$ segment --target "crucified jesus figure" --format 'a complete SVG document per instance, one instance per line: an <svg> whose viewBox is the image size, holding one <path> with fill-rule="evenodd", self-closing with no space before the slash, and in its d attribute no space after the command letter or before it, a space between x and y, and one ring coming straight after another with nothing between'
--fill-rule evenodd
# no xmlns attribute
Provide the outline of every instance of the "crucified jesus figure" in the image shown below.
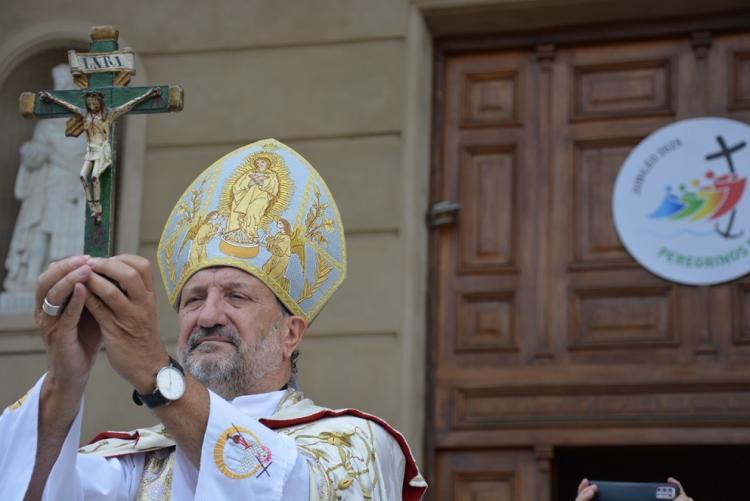
<svg viewBox="0 0 750 501"><path fill-rule="evenodd" d="M104 94L95 90L89 90L84 92L85 109L80 108L45 91L39 93L40 98L46 102L53 102L68 110L80 118L87 138L87 147L83 166L80 173L80 177L91 213L95 223L100 224L102 216L100 177L112 163L112 155L110 137L112 126L116 119L147 99L161 94L161 88L153 87L149 91L114 108L108 108L105 103Z"/></svg>

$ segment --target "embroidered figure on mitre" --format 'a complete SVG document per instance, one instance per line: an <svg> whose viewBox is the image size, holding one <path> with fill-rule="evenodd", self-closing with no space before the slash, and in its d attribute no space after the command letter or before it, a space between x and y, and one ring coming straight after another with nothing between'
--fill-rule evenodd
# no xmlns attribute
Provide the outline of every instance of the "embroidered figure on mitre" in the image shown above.
<svg viewBox="0 0 750 501"><path fill-rule="evenodd" d="M278 232L274 234L270 234L265 240L265 246L272 256L265 263L262 268L269 278L278 284L284 291L289 292L289 288L290 284L289 279L285 276L293 250L292 243L292 235L290 223L285 218L280 218L276 223ZM305 263L303 262L304 255L300 256L301 263Z"/></svg>
<svg viewBox="0 0 750 501"><path fill-rule="evenodd" d="M261 242L260 232L265 230L274 219L279 216L289 203L290 194L293 190L287 168L282 157L269 149L249 155L226 184L222 195L223 209L227 217L227 224L222 237L221 250L227 254L245 258L253 257L258 254Z"/></svg>
<svg viewBox="0 0 750 501"><path fill-rule="evenodd" d="M192 242L190 249L186 266L197 266L201 263L207 261L206 245L224 228L224 218L216 211L211 211L203 217L198 215L195 221L186 234L184 238L179 253L187 243Z"/></svg>

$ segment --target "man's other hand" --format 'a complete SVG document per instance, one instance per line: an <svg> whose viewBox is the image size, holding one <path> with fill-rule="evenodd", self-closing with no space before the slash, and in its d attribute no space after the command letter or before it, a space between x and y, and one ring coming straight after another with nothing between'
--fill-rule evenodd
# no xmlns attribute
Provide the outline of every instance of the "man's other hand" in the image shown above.
<svg viewBox="0 0 750 501"><path fill-rule="evenodd" d="M154 376L157 370L167 364L169 359L166 351L158 335L155 294L153 288L153 277L149 261L143 257L132 255L119 255L108 259L102 258L92 258L89 263L93 271L86 284L90 292L86 299L86 307L101 326L106 353L112 367L119 375L128 381L142 394L151 393L154 389Z"/></svg>
<svg viewBox="0 0 750 501"><path fill-rule="evenodd" d="M35 319L41 330L48 357L49 369L41 390L35 463L24 500L41 499L49 475L79 409L84 390L102 343L102 335L97 323L84 308L89 292L84 284L94 275L88 263L89 256L75 256L52 264L37 280ZM46 298L49 313L42 309Z"/></svg>
<svg viewBox="0 0 750 501"><path fill-rule="evenodd" d="M75 256L52 264L37 280L35 320L41 330L48 357L49 370L46 385L55 383L55 387L65 391L82 394L102 343L101 332L96 322L84 309L84 304L89 293L84 285L91 277L92 271L87 262L89 256ZM46 298L48 304L63 307L58 315L53 316L41 309Z"/></svg>

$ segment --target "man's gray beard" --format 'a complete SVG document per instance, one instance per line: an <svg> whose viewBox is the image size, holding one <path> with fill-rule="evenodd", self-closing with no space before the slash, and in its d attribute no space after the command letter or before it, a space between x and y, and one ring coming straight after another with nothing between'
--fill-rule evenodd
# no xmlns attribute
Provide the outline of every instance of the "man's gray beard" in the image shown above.
<svg viewBox="0 0 750 501"><path fill-rule="evenodd" d="M185 344L177 348L178 358L187 371L205 386L224 398L228 400L247 394L261 382L266 375L280 367L283 362L281 343L277 335L281 322L276 322L271 329L251 345L245 344L235 328L230 325L208 328L198 327L193 330ZM216 357L209 359L202 359L196 354L213 352L221 348L213 343L199 344L203 339L212 336L218 336L223 338L234 346L234 353L225 357Z"/></svg>

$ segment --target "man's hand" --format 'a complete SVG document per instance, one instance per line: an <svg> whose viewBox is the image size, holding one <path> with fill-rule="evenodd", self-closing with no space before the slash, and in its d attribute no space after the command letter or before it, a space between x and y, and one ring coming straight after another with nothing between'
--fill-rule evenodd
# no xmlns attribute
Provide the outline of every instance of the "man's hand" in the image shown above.
<svg viewBox="0 0 750 501"><path fill-rule="evenodd" d="M58 388L67 392L77 393L80 399L102 343L99 327L90 315L83 309L88 293L84 283L92 276L92 269L86 264L88 256L75 256L52 264L37 280L35 320L42 332L43 340L47 351L49 370L45 386L53 384ZM42 305L45 299L52 305L66 305L58 316L51 316L42 310Z"/></svg>
<svg viewBox="0 0 750 501"><path fill-rule="evenodd" d="M575 501L589 501L593 499L597 491L597 486L593 484L589 484L588 480L584 478L580 483L578 487L578 494Z"/></svg>
<svg viewBox="0 0 750 501"><path fill-rule="evenodd" d="M40 499L48 477L78 411L85 387L102 343L102 337L98 325L84 309L84 304L89 293L83 284L92 276L92 270L87 264L88 256L77 256L54 263L39 277L36 292L35 320L41 330L48 357L48 373L41 390L38 429L38 441L34 468L25 496L26 501ZM59 315L53 316L41 310L45 299L52 305L65 305Z"/></svg>
<svg viewBox="0 0 750 501"><path fill-rule="evenodd" d="M150 263L143 257L131 255L120 255L108 259L92 258L89 262L93 272L85 284L91 293L86 297L86 306L101 327L107 356L113 369L122 377L128 381L142 394L151 393L154 389L154 375L158 369L168 364L168 355L158 335L157 325L156 304Z"/></svg>

